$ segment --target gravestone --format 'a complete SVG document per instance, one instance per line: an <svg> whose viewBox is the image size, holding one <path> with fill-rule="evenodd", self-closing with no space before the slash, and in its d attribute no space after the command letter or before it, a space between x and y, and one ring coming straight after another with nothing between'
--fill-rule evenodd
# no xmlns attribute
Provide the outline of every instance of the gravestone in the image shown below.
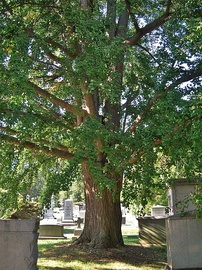
<svg viewBox="0 0 202 270"><path fill-rule="evenodd" d="M166 228L165 221L167 216L165 212L166 206L156 205L151 208L151 216L140 217L138 218L139 234L139 240L141 245L145 247L156 246L166 246Z"/></svg>
<svg viewBox="0 0 202 270"><path fill-rule="evenodd" d="M54 219L53 211L55 203L54 198L54 196L52 195L50 204L50 208L46 209L45 207L44 211L45 209L44 218L49 219Z"/></svg>
<svg viewBox="0 0 202 270"><path fill-rule="evenodd" d="M37 264L38 254L38 246L37 246L39 222L35 219L25 219L21 220L15 219L0 219L0 269L3 270L38 270Z"/></svg>
<svg viewBox="0 0 202 270"><path fill-rule="evenodd" d="M80 236L83 230L81 227L82 221L82 220L79 216L77 222L77 227L74 232L74 236Z"/></svg>
<svg viewBox="0 0 202 270"><path fill-rule="evenodd" d="M66 201L65 199L64 206L64 221L73 221L73 204L72 200L68 199Z"/></svg>
<svg viewBox="0 0 202 270"><path fill-rule="evenodd" d="M161 247L162 246L166 246L166 227L165 223L166 219L165 217L139 217L138 219L137 217L139 229L139 241L142 246L146 247L157 246Z"/></svg>
<svg viewBox="0 0 202 270"><path fill-rule="evenodd" d="M201 254L202 248L202 219L196 220L195 212L194 214L192 210L182 217L178 214L171 216L166 219L166 227L167 249L167 260L169 268L174 270L175 269L189 270L192 269L202 269L202 258Z"/></svg>
<svg viewBox="0 0 202 270"><path fill-rule="evenodd" d="M77 220L79 216L79 205L74 205L73 208L73 216L74 220Z"/></svg>
<svg viewBox="0 0 202 270"><path fill-rule="evenodd" d="M64 235L64 229L62 224L53 224L49 223L51 224L46 223L46 224L41 223L39 227L39 238L65 238Z"/></svg>
<svg viewBox="0 0 202 270"><path fill-rule="evenodd" d="M125 207L121 206L122 220L122 224L126 224L126 211Z"/></svg>
<svg viewBox="0 0 202 270"><path fill-rule="evenodd" d="M153 206L151 209L151 216L156 217L167 217L166 212L166 207L161 205L155 205L157 206Z"/></svg>
<svg viewBox="0 0 202 270"><path fill-rule="evenodd" d="M170 212L169 215L174 215L180 213L182 209L187 212L192 211L196 209L196 206L191 202L191 198L190 194L191 194L197 191L198 184L196 180L188 181L185 179L175 179L172 184L169 185L168 198Z"/></svg>
<svg viewBox="0 0 202 270"><path fill-rule="evenodd" d="M79 216L84 224L85 221L85 216L86 210L80 210L79 212Z"/></svg>
<svg viewBox="0 0 202 270"><path fill-rule="evenodd" d="M46 209L44 214L44 218L49 219L53 219L54 218L53 215L53 210L51 209Z"/></svg>

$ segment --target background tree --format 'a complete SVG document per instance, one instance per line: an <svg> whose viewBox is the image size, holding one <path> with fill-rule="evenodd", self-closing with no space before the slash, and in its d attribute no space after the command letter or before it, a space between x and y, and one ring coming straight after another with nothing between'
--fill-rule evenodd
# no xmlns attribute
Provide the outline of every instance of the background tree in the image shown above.
<svg viewBox="0 0 202 270"><path fill-rule="evenodd" d="M143 201L161 181L152 181L153 176L158 176L155 166L159 157L158 152L170 157L167 166L177 165L192 176L200 173L201 159L201 83L201 25L200 21L201 7L196 1L127 1L52 0L48 1L40 0L28 1L3 0L0 4L0 51L1 55L0 84L1 97L0 104L1 124L0 128L1 148L1 183L4 193L15 202L15 197L30 185L29 168L32 174L40 170L47 176L47 185L51 191L69 185L80 167L82 172L85 191L86 213L84 230L78 242L87 242L97 247L111 247L122 245L120 196L123 186L123 175L126 175L125 190L131 182L135 193L141 192Z"/></svg>

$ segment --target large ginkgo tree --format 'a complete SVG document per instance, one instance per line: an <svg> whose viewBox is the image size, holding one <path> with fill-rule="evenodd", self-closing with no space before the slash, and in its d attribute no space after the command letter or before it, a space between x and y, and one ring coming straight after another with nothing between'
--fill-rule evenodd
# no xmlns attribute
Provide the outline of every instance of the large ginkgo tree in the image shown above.
<svg viewBox="0 0 202 270"><path fill-rule="evenodd" d="M200 177L201 163L201 135L202 105L201 82L202 69L201 60L202 44L201 6L200 1L190 0L152 0L148 1L132 0L110 0L106 1L90 0L20 0L2 0L0 4L0 159L1 206L16 206L17 198L25 192L36 178L43 175L48 194L67 189L73 180L78 177L80 171L84 185L86 209L85 224L83 232L77 242L88 243L96 247L113 247L122 245L120 196L123 189L124 202L129 203L135 198L139 198L143 205L152 192L164 185L165 178L172 170L181 172L184 177Z"/></svg>

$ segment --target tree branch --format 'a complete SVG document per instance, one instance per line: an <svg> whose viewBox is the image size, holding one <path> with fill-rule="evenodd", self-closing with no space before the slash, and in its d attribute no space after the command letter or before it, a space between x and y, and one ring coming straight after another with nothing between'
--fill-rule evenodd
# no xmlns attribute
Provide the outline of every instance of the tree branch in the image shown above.
<svg viewBox="0 0 202 270"><path fill-rule="evenodd" d="M148 104L143 113L137 117L134 123L129 129L132 133L133 132L135 131L137 126L141 123L146 114L150 111L153 106L155 101L159 99L163 96L164 96L173 89L177 86L183 83L187 82L196 78L202 76L202 70L200 67L198 70L190 71L186 73L178 79L173 83L168 86L163 93L159 93L155 95L154 96L148 103Z"/></svg>
<svg viewBox="0 0 202 270"><path fill-rule="evenodd" d="M125 10L120 17L118 23L118 27L116 31L116 35L121 37L125 37L125 34L127 29L129 14L127 10Z"/></svg>
<svg viewBox="0 0 202 270"><path fill-rule="evenodd" d="M90 115L95 116L93 115L97 115L97 114L94 101L92 93L89 93L88 87L84 82L82 85L81 83L82 94L83 92L83 97L85 101L85 103L86 109L89 114Z"/></svg>
<svg viewBox="0 0 202 270"><path fill-rule="evenodd" d="M45 50L45 54L49 59L58 63L60 63L60 58L53 54L53 53L46 51Z"/></svg>
<svg viewBox="0 0 202 270"><path fill-rule="evenodd" d="M139 31L140 30L137 20L135 19L135 15L133 13L131 9L131 5L129 0L125 0L126 6L127 9L130 15L132 21L135 27L136 31Z"/></svg>
<svg viewBox="0 0 202 270"><path fill-rule="evenodd" d="M39 153L43 153L47 155L59 158L63 158L69 160L75 156L67 151L66 151L59 149L53 147L53 148L45 146L42 147L34 143L27 141L21 141L18 139L14 137L3 134L0 133L0 138L5 141L11 144L18 146L35 151Z"/></svg>
<svg viewBox="0 0 202 270"><path fill-rule="evenodd" d="M6 126L0 126L0 130L2 130L4 134L4 135L11 136L9 135L14 135L14 138L18 139L17 138L17 137L19 134L17 131L10 128ZM70 153L70 148L67 147L61 144L57 144L52 147L59 150L65 151ZM36 142L33 144L40 145L46 145L46 146L51 144L52 142L51 143L48 141L43 139L38 142ZM32 138L28 138L30 142L31 139ZM19 137L18 140L20 140ZM31 143L33 143L32 141Z"/></svg>
<svg viewBox="0 0 202 270"><path fill-rule="evenodd" d="M20 115L24 117L28 116L26 115L31 115L35 117L40 120L47 122L51 124L54 123L54 125L60 126L61 128L61 125L64 129L69 130L69 128L68 126L64 124L65 118L60 114L50 110L49 111L51 115L51 117L46 117L43 113L43 115L41 114L31 113L23 111L16 111L6 108L1 108L0 106L0 113L9 114L9 115L13 114L16 115ZM42 106L39 105L42 110L45 111L46 109ZM72 123L71 126L72 127L76 126L76 123ZM57 120L60 120L60 122L55 121Z"/></svg>
<svg viewBox="0 0 202 270"><path fill-rule="evenodd" d="M68 49L59 43L55 41L50 38L44 38L45 43L46 43L60 49L62 51L66 54L66 56L70 57L71 59L75 59L78 53L78 45L76 42L74 45L75 53L71 53ZM25 30L26 33L29 38L33 38L38 41L38 40L32 28L30 28L26 27ZM50 52L45 52L47 55L49 57L55 61L57 61L60 59L54 55ZM75 31L73 30L70 32L69 33L70 35Z"/></svg>
<svg viewBox="0 0 202 270"><path fill-rule="evenodd" d="M192 123L193 120L201 121L202 119L202 117L198 117L196 120L196 117L190 117L190 119L186 120L183 121L182 125L175 124L174 128L173 126L173 131L167 133L166 135L170 136L168 137L172 137L177 133L175 132L180 132L181 128L184 128L191 123ZM132 164L138 161L138 159L142 157L145 153L146 155L146 151L141 151L137 152L138 151L134 152L129 161ZM163 140L163 138L154 138L153 140L153 144L152 146L153 148L162 144Z"/></svg>
<svg viewBox="0 0 202 270"><path fill-rule="evenodd" d="M149 50L140 44L137 44L137 46L147 53L149 55L150 55L153 60L160 66L160 64L158 63L156 58L151 54Z"/></svg>
<svg viewBox="0 0 202 270"><path fill-rule="evenodd" d="M28 82L28 85L34 88L35 92L41 96L41 97L45 98L55 104L61 107L74 114L75 115L83 116L83 117L87 116L87 112L86 111L82 109L72 105L58 98L51 94L47 91L41 88L32 82Z"/></svg>
<svg viewBox="0 0 202 270"><path fill-rule="evenodd" d="M152 22L148 24L142 28L138 28L137 24L136 27L136 33L130 38L124 41L123 44L129 45L132 46L136 45L142 37L156 29L162 25L166 22L170 15L170 12L171 0L168 0L167 3L167 5L164 14L160 17L156 19Z"/></svg>
<svg viewBox="0 0 202 270"><path fill-rule="evenodd" d="M45 40L44 38L45 42L49 44L54 46L55 47L60 49L61 50L68 56L72 59L75 59L77 55L75 52L75 54L71 53L68 49L61 45L60 43L56 42L53 40L49 38L45 38Z"/></svg>
<svg viewBox="0 0 202 270"><path fill-rule="evenodd" d="M109 26L109 31L108 31L110 38L113 38L115 36L116 30L116 1L114 0L108 0L107 3L107 23Z"/></svg>

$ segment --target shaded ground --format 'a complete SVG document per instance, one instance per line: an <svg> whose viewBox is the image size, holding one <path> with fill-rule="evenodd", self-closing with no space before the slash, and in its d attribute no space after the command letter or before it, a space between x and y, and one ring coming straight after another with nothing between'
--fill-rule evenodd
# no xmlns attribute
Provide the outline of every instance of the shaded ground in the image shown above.
<svg viewBox="0 0 202 270"><path fill-rule="evenodd" d="M118 261L122 262L129 263L132 265L137 265L157 263L158 261L161 265L164 262L166 262L165 249L150 248L146 248L138 246L130 245L125 245L124 247L120 248L107 249L105 250L93 249L87 246L74 246L70 245L72 246L66 246L60 247L64 251L65 248L67 256L73 258L76 250L78 252L80 256L80 260L85 261L96 261L103 262Z"/></svg>
<svg viewBox="0 0 202 270"><path fill-rule="evenodd" d="M166 262L166 250L163 248L146 248L136 245L132 245L128 244L123 247L119 248L105 249L99 250L101 249L94 249L86 245L72 245L68 243L58 245L53 248L49 249L41 254L43 257L47 257L52 259L54 258L60 257L60 260L64 261L69 262L78 260L84 263L92 262L104 265L106 263L111 263L115 262L126 263L129 265L139 267L143 266L145 267L155 265L155 267L150 269L164 269Z"/></svg>
<svg viewBox="0 0 202 270"><path fill-rule="evenodd" d="M166 248L147 248L140 246L138 233L136 224L132 223L133 224L127 224L122 226L122 230L125 246L120 248L104 249L95 249L87 245L72 245L71 238L74 232L74 228L65 227L65 235L68 240L59 241L48 241L40 240L39 249L40 266L38 270L84 270L88 269L117 270L164 270L167 263Z"/></svg>

